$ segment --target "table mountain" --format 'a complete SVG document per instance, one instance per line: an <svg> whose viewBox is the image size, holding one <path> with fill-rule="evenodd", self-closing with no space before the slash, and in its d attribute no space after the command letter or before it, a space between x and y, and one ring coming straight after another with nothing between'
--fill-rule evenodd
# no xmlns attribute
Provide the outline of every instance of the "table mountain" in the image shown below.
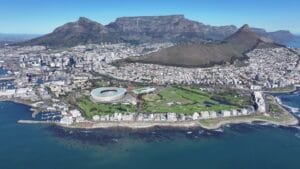
<svg viewBox="0 0 300 169"><path fill-rule="evenodd" d="M210 39L215 40L222 39L231 34L235 32L237 28L234 26L227 26L215 27L187 19L182 15L172 15L168 16L151 16L129 17L123 17L119 18L114 22L106 26L115 32L116 32L125 40L129 41L144 42L163 42L167 41L176 42L188 41L193 42L198 42L210 40Z"/></svg>
<svg viewBox="0 0 300 169"><path fill-rule="evenodd" d="M74 46L82 44L97 43L109 42L111 43L124 42L133 43L156 42L173 42L177 43L186 42L201 42L220 41L239 30L236 26L231 25L227 26L214 26L206 25L202 23L190 20L181 15L171 15L167 16L149 16L125 17L117 18L116 21L104 26L101 24L83 17L79 18L79 20L75 22L71 22L57 28L51 33L44 36L27 41L23 43L19 43L18 45L42 45L58 47L65 47ZM285 43L293 38L292 34L286 31L273 32L269 33L262 29L254 28L250 28L261 36L263 36L274 39L277 43Z"/></svg>

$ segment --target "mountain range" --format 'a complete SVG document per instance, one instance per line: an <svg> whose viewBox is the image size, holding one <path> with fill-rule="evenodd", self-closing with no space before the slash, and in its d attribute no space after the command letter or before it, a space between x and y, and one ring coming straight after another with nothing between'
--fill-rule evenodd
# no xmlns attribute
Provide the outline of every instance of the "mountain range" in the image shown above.
<svg viewBox="0 0 300 169"><path fill-rule="evenodd" d="M181 15L170 15L168 16L150 16L124 17L118 18L113 22L107 25L103 25L84 17L80 17L77 21L73 22L67 23L55 29L52 33L17 44L20 45L44 45L52 47L67 47L92 43L116 43L121 42L134 43L157 42L172 42L176 43L187 42L202 42L220 41L236 32L238 29L235 25L221 26L211 26L195 21L190 20ZM262 29L256 28L251 28L251 30L258 34L258 35L273 39L277 43L285 44L295 39L296 36L288 31L284 31L268 32Z"/></svg>
<svg viewBox="0 0 300 169"><path fill-rule="evenodd" d="M226 38L220 42L209 43L205 44L193 43L184 43L180 44L167 48L162 49L157 52L151 53L147 55L127 58L125 61L128 62L135 62L148 63L168 65L174 66L197 67L208 67L217 64L232 63L238 60L242 60L247 59L246 53L254 49L259 48L265 48L282 47L282 45L278 44L271 39L266 37L261 36L254 32L247 24L240 28L240 29L230 36Z"/></svg>

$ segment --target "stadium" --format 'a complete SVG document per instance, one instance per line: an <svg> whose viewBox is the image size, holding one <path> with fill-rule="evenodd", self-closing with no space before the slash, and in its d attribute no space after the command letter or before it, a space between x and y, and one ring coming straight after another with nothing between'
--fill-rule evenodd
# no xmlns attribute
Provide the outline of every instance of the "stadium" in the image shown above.
<svg viewBox="0 0 300 169"><path fill-rule="evenodd" d="M124 97L127 91L125 88L109 87L103 87L101 88L97 88L91 91L91 99L95 102L100 102L104 103L115 102L121 101Z"/></svg>

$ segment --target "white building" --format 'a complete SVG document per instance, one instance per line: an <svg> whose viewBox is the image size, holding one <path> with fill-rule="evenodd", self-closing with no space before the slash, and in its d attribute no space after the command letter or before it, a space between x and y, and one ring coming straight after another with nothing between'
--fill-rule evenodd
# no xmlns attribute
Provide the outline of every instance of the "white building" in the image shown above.
<svg viewBox="0 0 300 169"><path fill-rule="evenodd" d="M205 111L200 113L201 115L202 120L203 119L207 119L211 117L210 116L209 112Z"/></svg>
<svg viewBox="0 0 300 169"><path fill-rule="evenodd" d="M70 116L64 116L60 121L61 124L67 125L71 125L73 122L73 118Z"/></svg>
<svg viewBox="0 0 300 169"><path fill-rule="evenodd" d="M8 97L9 96L13 96L16 92L16 90L14 89L8 89L4 90L0 90L0 96L4 96Z"/></svg>
<svg viewBox="0 0 300 169"><path fill-rule="evenodd" d="M99 115L95 115L91 118L95 121L99 121L100 120L100 116Z"/></svg>
<svg viewBox="0 0 300 169"><path fill-rule="evenodd" d="M196 113L193 113L192 119L194 120L198 120L200 116L199 113L195 112Z"/></svg>
<svg viewBox="0 0 300 169"><path fill-rule="evenodd" d="M81 117L81 114L79 110L75 109L74 110L70 110L70 112L69 112L73 118Z"/></svg>
<svg viewBox="0 0 300 169"><path fill-rule="evenodd" d="M223 118L224 117L230 117L231 116L231 112L226 110L222 111Z"/></svg>

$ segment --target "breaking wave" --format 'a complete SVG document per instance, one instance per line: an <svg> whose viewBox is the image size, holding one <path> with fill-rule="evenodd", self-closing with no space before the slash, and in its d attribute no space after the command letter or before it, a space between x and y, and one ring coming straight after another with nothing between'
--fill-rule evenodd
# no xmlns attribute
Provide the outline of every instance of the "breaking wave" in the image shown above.
<svg viewBox="0 0 300 169"><path fill-rule="evenodd" d="M288 109L293 113L295 114L299 113L300 109L299 111L299 108L290 106L283 103L282 100L278 97L276 97L277 102L284 107Z"/></svg>

